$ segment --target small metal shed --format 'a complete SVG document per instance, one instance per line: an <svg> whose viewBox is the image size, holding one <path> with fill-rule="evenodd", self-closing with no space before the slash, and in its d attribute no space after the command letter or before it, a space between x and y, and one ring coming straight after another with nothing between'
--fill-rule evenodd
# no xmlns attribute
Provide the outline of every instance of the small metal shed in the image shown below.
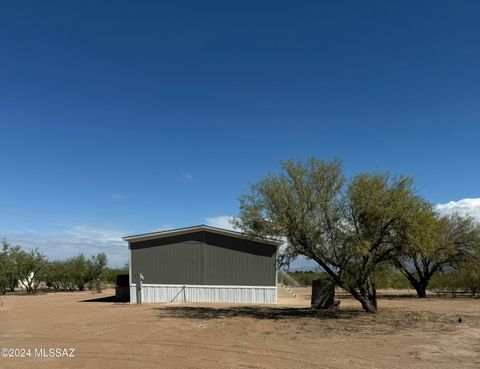
<svg viewBox="0 0 480 369"><path fill-rule="evenodd" d="M263 238L255 238L239 232L203 225L124 237L129 247L130 302L136 302L136 276L141 273L143 277L141 296L143 302L222 302L274 304L277 300L276 275L276 260L277 248L280 244L278 240Z"/></svg>

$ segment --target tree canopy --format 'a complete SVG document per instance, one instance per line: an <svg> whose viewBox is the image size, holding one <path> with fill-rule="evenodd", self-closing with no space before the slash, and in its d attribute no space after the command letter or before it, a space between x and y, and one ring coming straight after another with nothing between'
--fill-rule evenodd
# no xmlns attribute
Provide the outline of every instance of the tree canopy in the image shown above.
<svg viewBox="0 0 480 369"><path fill-rule="evenodd" d="M286 247L282 253L282 257L288 259L299 255L303 255L317 262L337 285L343 288L359 301L367 312L375 312L377 308L375 274L380 264L389 262L401 246L399 240L403 235L413 214L423 201L416 193L413 187L413 179L405 177L394 177L387 174L379 174L359 173L348 181L343 174L342 165L339 160L325 161L312 158L305 163L292 161L281 162L282 172L268 175L252 186L250 192L240 198L240 213L238 218L233 222L247 233L264 236L275 236L286 240Z"/></svg>
<svg viewBox="0 0 480 369"><path fill-rule="evenodd" d="M377 275L383 276L393 265L404 275L420 297L425 297L428 285L433 275L460 267L462 271L455 274L458 278L468 282L476 292L477 275L467 270L466 266L478 258L480 246L480 228L473 218L460 216L456 214L446 217L439 216L432 205L416 192L412 178L381 173L359 173L348 179L343 175L342 163L338 160L326 161L312 158L306 162L290 161L281 162L281 172L268 174L240 198L240 213L233 224L251 235L277 237L285 240L285 246L279 254L279 263L286 263L301 254L317 262L335 283L347 291L362 304L365 311L374 313L377 309L376 288Z"/></svg>
<svg viewBox="0 0 480 369"><path fill-rule="evenodd" d="M418 297L426 297L428 284L434 274L461 266L467 262L476 258L477 250L480 243L480 228L472 217L462 217L457 214L441 217L436 214L431 206L427 205L418 210L412 217L408 231L404 233L405 238L401 240L402 252L397 254L393 259L393 263L405 276L417 292Z"/></svg>

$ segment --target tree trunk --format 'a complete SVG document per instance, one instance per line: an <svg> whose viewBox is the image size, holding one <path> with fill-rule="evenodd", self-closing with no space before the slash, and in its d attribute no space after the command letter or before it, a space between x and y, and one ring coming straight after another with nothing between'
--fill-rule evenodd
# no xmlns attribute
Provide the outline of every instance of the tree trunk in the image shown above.
<svg viewBox="0 0 480 369"><path fill-rule="evenodd" d="M372 305L377 309L377 296L376 285L374 277L372 277L367 279L367 284L366 288L367 296Z"/></svg>
<svg viewBox="0 0 480 369"><path fill-rule="evenodd" d="M15 278L11 277L13 278L10 278L9 289L10 287L10 292L14 292L18 282Z"/></svg>
<svg viewBox="0 0 480 369"><path fill-rule="evenodd" d="M322 261L321 259L317 258L313 255L309 256L318 263L332 278L336 285L342 288L347 291L357 300L361 303L362 307L367 313L371 313L375 314L377 312L376 299L376 293L375 291L373 302L369 299L367 293L363 294L364 293L358 291L354 288L348 285L333 271L329 268L327 264Z"/></svg>
<svg viewBox="0 0 480 369"><path fill-rule="evenodd" d="M366 286L364 286L359 288L359 291L352 287L346 287L348 288L343 287L351 293L354 298L358 300L361 304L363 309L368 313L376 313L377 311L376 293L372 294Z"/></svg>
<svg viewBox="0 0 480 369"><path fill-rule="evenodd" d="M427 297L426 288L427 287L422 284L416 284L418 285L414 286L417 293L417 297L420 298L425 298Z"/></svg>
<svg viewBox="0 0 480 369"><path fill-rule="evenodd" d="M472 298L474 298L477 292L477 288L474 287L470 288L471 299Z"/></svg>
<svg viewBox="0 0 480 369"><path fill-rule="evenodd" d="M366 296L360 296L355 298L361 303L362 307L367 313L371 313L375 314L377 311L376 301L374 302L373 302Z"/></svg>
<svg viewBox="0 0 480 369"><path fill-rule="evenodd" d="M430 277L431 279L431 274L427 274L427 275L422 276L419 281L418 281L413 285L417 293L418 298L426 298L427 296L427 287L429 283Z"/></svg>
<svg viewBox="0 0 480 369"><path fill-rule="evenodd" d="M359 292L354 288L347 285L342 281L339 286L346 290L357 300L361 303L362 307L367 313L371 313L375 314L377 312L376 293L369 296L368 289L361 289L361 292Z"/></svg>
<svg viewBox="0 0 480 369"><path fill-rule="evenodd" d="M400 264L397 264L397 266L405 277L407 278L411 285L416 290L418 299L419 298L426 298L427 296L426 290L430 279L432 275L432 271L428 274L422 275L424 274L420 274L417 278Z"/></svg>

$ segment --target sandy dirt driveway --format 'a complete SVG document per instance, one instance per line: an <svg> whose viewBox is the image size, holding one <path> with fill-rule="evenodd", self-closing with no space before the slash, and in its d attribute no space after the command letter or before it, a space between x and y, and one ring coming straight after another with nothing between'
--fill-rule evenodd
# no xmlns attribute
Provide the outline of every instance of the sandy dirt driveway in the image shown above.
<svg viewBox="0 0 480 369"><path fill-rule="evenodd" d="M0 358L0 368L30 369L35 368L261 368L366 368L411 369L415 368L450 369L480 368L480 299L443 299L433 298L422 301L414 298L381 299L380 312L375 316L363 314L356 302L350 299L341 300L341 311L314 317L308 307L308 293L303 290L298 291L298 298L282 299L278 306L249 306L210 304L194 305L158 304L133 305L113 302L112 290L100 294L92 294L87 292L42 294L34 296L0 296L0 348L31 350L31 356L20 358ZM36 353L54 348L65 349L73 348L75 357L35 357Z"/></svg>

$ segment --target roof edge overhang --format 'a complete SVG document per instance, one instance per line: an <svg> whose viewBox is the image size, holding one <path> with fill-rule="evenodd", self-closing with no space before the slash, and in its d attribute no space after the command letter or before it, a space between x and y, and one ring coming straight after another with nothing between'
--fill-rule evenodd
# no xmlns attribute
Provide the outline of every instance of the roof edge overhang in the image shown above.
<svg viewBox="0 0 480 369"><path fill-rule="evenodd" d="M175 229L174 229L135 235L122 237L123 241L136 242L162 238L186 234L202 231L207 231L213 233L244 239L251 240L262 243L273 245L279 247L283 242L279 240L271 238L254 237L244 233L226 229L204 225L200 225Z"/></svg>

